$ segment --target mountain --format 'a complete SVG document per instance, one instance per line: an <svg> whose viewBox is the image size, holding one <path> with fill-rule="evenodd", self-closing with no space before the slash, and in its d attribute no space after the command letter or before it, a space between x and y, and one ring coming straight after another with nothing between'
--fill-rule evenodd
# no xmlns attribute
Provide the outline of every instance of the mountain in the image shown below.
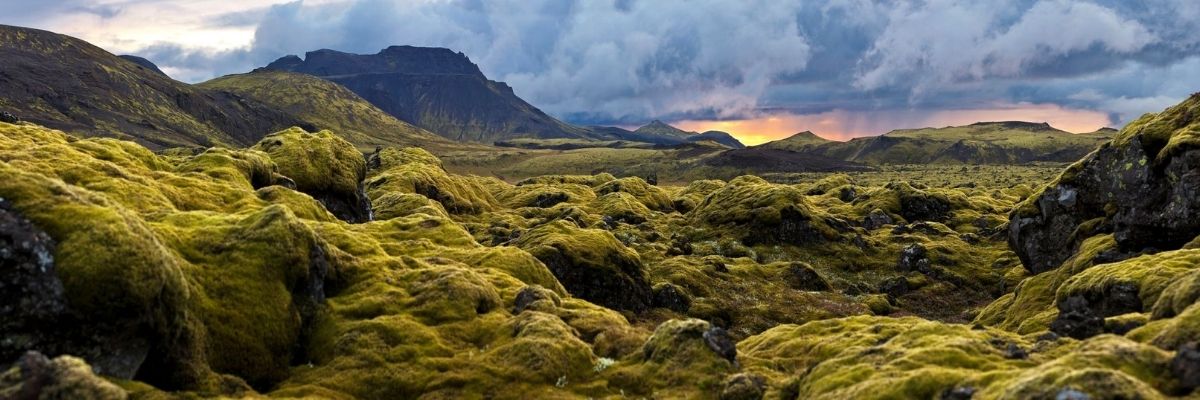
<svg viewBox="0 0 1200 400"><path fill-rule="evenodd" d="M804 151L816 146L833 142L823 138L809 131L804 131L795 134L787 138L774 141L763 144L755 147L781 150Z"/></svg>
<svg viewBox="0 0 1200 400"><path fill-rule="evenodd" d="M423 129L399 120L373 105L351 91L335 83L309 75L278 71L259 71L250 73L229 75L198 84L201 88L230 93L255 100L304 119L319 129L330 129L340 136L364 149L370 149L376 146L398 145L419 146L429 149L455 148L464 146Z"/></svg>
<svg viewBox="0 0 1200 400"><path fill-rule="evenodd" d="M1081 158L1112 138L1116 131L1102 130L1087 134L1074 134L1054 128L1048 124L1016 121L982 122L964 126L950 127L895 130L880 136L853 139L846 142L828 141L821 143L802 133L786 139L765 144L760 147L804 152L843 160L869 164L1018 164L1038 161L1071 162Z"/></svg>
<svg viewBox="0 0 1200 400"><path fill-rule="evenodd" d="M733 149L741 149L747 147L729 133L721 131L707 131L702 133L689 136L686 140L695 142L696 141L704 141L706 140L715 142Z"/></svg>
<svg viewBox="0 0 1200 400"><path fill-rule="evenodd" d="M294 55L282 57L262 69L296 72L316 76L342 85L396 118L436 133L450 139L491 144L498 140L517 138L590 138L590 130L559 121L519 98L506 83L489 80L465 55L443 48L391 46L376 54L364 55L328 50L309 51L303 59Z"/></svg>
<svg viewBox="0 0 1200 400"><path fill-rule="evenodd" d="M213 145L246 146L254 143L265 134L292 126L306 126L305 121L254 100L229 93L208 91L175 81L153 68L118 57L82 40L41 30L0 25L0 109L27 121L86 136L106 136L133 140L155 149L178 146Z"/></svg>
<svg viewBox="0 0 1200 400"><path fill-rule="evenodd" d="M159 74L167 77L167 74L157 67L158 66L149 60L138 56L130 55L119 55L118 57L131 62L140 66L145 69Z"/></svg>
<svg viewBox="0 0 1200 400"><path fill-rule="evenodd" d="M694 133L684 131L668 124L662 122L658 120L654 120L648 124L635 130L634 133L642 135L663 137L685 139Z"/></svg>

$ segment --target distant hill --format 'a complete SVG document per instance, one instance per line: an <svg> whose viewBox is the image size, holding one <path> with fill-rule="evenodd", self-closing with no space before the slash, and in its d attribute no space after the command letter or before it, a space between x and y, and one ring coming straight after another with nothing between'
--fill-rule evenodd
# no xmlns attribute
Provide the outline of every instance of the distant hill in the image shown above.
<svg viewBox="0 0 1200 400"><path fill-rule="evenodd" d="M465 55L443 48L391 46L376 54L362 55L330 50L309 51L303 59L293 55L278 59L261 69L304 73L332 81L347 88L394 117L451 139L490 144L498 140L517 138L591 138L591 131L559 121L518 97L506 83L489 80Z"/></svg>
<svg viewBox="0 0 1200 400"><path fill-rule="evenodd" d="M252 99L230 93L209 91L178 82L143 64L118 57L82 40L41 30L0 25L0 109L37 124L86 136L105 136L133 140L155 149L178 146L213 145L247 146L256 142L265 134L292 126L309 126L305 121Z"/></svg>
<svg viewBox="0 0 1200 400"><path fill-rule="evenodd" d="M695 133L684 131L675 127L658 120L655 120L635 130L634 133L644 135L683 139Z"/></svg>
<svg viewBox="0 0 1200 400"><path fill-rule="evenodd" d="M318 129L330 129L358 146L368 149L378 145L402 145L441 149L463 147L460 143L446 139L426 130L397 119L376 107L351 91L335 83L309 75L278 71L260 71L249 73L224 76L199 84L201 88L232 93L259 101L302 118L314 125Z"/></svg>
<svg viewBox="0 0 1200 400"><path fill-rule="evenodd" d="M801 134L759 146L763 148L797 151L848 161L869 164L920 164L929 163L952 164L1018 164L1038 161L1069 162L1076 161L1113 137L1115 130L1102 130L1086 134L1074 134L1054 128L1047 124L1015 121L981 122L965 126L951 127L896 130L880 136L856 138L846 142L828 141L821 143L815 135Z"/></svg>
<svg viewBox="0 0 1200 400"><path fill-rule="evenodd" d="M741 149L747 147L729 133L721 131L707 131L702 133L693 135L687 137L687 141L703 141L707 140L715 142L734 149Z"/></svg>
<svg viewBox="0 0 1200 400"><path fill-rule="evenodd" d="M810 131L804 131L795 134L787 138L770 142L757 146L762 148L769 149L799 151L805 151L817 146L833 142L818 136Z"/></svg>

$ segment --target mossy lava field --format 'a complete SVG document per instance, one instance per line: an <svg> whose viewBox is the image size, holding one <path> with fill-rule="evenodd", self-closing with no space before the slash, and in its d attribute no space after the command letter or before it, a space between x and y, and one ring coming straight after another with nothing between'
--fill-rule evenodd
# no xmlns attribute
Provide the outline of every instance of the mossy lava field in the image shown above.
<svg viewBox="0 0 1200 400"><path fill-rule="evenodd" d="M0 372L0 399L55 398L586 399L813 399L908 398L975 399L1149 399L1200 396L1200 99L1196 95L1181 104L1137 119L1084 159L1036 179L939 177L920 182L834 173L809 175L801 184L751 175L668 185L609 174L537 176L514 182L449 172L440 158L418 147L383 147L365 154L334 132L294 128L267 135L250 148L180 148L152 151L132 142L106 138L82 138L27 122L0 123L0 360L15 361ZM929 173L954 174L955 169L930 167Z"/></svg>

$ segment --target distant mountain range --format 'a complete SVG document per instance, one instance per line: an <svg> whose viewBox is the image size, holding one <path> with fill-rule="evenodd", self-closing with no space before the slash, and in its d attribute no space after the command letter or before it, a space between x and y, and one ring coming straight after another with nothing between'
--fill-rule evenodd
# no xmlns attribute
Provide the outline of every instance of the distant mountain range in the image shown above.
<svg viewBox="0 0 1200 400"><path fill-rule="evenodd" d="M1112 138L1117 131L1109 128L1083 134L1075 134L1054 128L1048 124L1014 121L982 122L964 126L950 127L895 130L879 136L857 138L844 142L827 140L807 131L779 140L754 147L765 150L782 150L806 153L847 161L873 165L886 164L947 163L980 164L1018 164L1041 161L1052 162L1071 162L1081 158Z"/></svg>
<svg viewBox="0 0 1200 400"><path fill-rule="evenodd" d="M756 163L773 170L794 171L813 166L820 170L855 169L862 165L925 163L1009 164L1039 161L1074 162L1111 138L1116 131L1108 129L1086 134L1072 134L1039 122L986 122L957 127L896 130L877 137L858 138L845 142L830 141L806 131L781 140L748 148L726 131L688 132L657 120L631 131L620 127L577 126L556 119L518 97L506 83L490 80L464 54L441 48L393 46L368 56L323 49L306 53L305 58L287 55L254 72L225 76L195 86L175 81L147 59L131 55L117 56L75 38L35 29L0 26L0 108L30 122L87 136L106 136L134 140L156 149L181 146L248 146L269 133L295 125L310 130L331 129L366 151L378 146L414 145L436 150L494 150L494 146L563 151L585 148L677 149L680 157L703 157L703 165L752 168Z"/></svg>

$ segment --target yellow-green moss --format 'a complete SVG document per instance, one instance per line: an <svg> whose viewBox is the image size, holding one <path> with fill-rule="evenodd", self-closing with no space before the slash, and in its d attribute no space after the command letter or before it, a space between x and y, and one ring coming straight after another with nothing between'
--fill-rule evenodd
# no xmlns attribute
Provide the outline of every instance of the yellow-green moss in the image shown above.
<svg viewBox="0 0 1200 400"><path fill-rule="evenodd" d="M294 127L265 136L253 148L267 153L279 168L279 172L293 180L300 191L308 192L356 193L360 183L365 176L366 166L363 156L351 143L326 130L315 133L310 133Z"/></svg>

